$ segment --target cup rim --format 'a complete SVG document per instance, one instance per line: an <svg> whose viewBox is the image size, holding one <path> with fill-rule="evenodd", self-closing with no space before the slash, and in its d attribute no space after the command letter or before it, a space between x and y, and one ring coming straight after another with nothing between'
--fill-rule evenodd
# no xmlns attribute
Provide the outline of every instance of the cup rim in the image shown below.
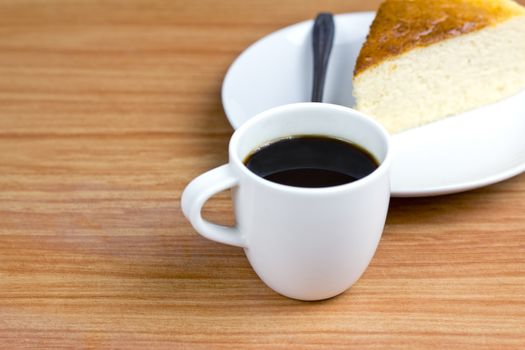
<svg viewBox="0 0 525 350"><path fill-rule="evenodd" d="M337 192L353 190L364 186L375 179L384 175L390 167L392 155L390 135L384 127L375 120L359 111L348 107L328 103L318 102L302 102L278 106L264 111L251 118L240 126L234 133L230 141L228 150L230 159L230 163L234 163L236 167L252 180L262 185L278 191L298 194L313 195L323 195L332 194ZM386 153L383 160L375 170L370 174L356 181L341 185L315 188L290 186L272 182L257 175L250 170L246 166L237 154L236 149L240 139L245 132L259 123L263 120L269 118L274 114L282 111L303 108L317 108L348 113L372 125L386 144Z"/></svg>

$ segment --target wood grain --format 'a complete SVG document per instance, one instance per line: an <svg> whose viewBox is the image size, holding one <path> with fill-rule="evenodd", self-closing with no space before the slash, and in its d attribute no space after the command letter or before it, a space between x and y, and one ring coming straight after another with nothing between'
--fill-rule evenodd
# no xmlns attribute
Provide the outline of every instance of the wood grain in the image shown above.
<svg viewBox="0 0 525 350"><path fill-rule="evenodd" d="M226 146L232 131L225 118L220 101L220 83L231 61L249 44L273 30L309 18L321 10L339 12L374 9L379 1L336 0L120 1L13 0L0 2L0 239L0 349L139 348L179 349L243 348L468 349L521 349L525 348L525 175L479 190L437 198L393 200L383 238L373 262L361 280L345 294L324 302L307 303L287 299L272 292L255 276L241 250L208 241L197 235L183 218L179 204L181 190L195 175L227 161ZM207 218L231 224L231 205L226 194L213 199L206 207Z"/></svg>

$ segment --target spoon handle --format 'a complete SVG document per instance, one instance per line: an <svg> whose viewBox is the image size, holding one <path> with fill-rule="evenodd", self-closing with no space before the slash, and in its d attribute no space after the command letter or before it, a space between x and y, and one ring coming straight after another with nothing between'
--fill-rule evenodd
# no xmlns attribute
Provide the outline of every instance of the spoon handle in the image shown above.
<svg viewBox="0 0 525 350"><path fill-rule="evenodd" d="M315 20L313 30L313 39L312 43L313 47L313 61L314 65L313 84L311 102L322 102L325 78L335 33L335 27L332 13L319 13Z"/></svg>

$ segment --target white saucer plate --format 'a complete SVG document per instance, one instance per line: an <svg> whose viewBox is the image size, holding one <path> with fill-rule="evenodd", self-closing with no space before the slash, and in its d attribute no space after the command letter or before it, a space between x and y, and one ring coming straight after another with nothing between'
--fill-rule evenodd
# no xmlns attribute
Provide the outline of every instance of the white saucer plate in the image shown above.
<svg viewBox="0 0 525 350"><path fill-rule="evenodd" d="M392 196L399 197L430 196L460 192L492 184L525 172L525 91L506 100L434 123L393 135L394 158L391 178ZM311 30L313 21L305 21L275 32L254 43L235 60L225 77L222 88L222 101L227 117L235 129L248 119L269 108L290 103L308 101L311 93L312 76ZM352 92L352 75L356 59L374 16L373 12L335 15L336 34L325 85L324 102L352 107L354 103Z"/></svg>

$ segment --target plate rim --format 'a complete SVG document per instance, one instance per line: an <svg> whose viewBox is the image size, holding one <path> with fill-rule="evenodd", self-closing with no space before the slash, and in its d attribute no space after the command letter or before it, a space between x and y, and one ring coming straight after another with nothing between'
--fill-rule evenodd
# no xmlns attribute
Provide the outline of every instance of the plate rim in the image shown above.
<svg viewBox="0 0 525 350"><path fill-rule="evenodd" d="M282 32L292 30L293 28L311 23L313 24L313 18L292 24L276 30L258 39L245 48L241 52L233 61L229 66L223 79L221 86L221 101L225 115L228 121L235 131L242 124L238 125L231 116L231 111L225 97L225 88L230 80L233 73L233 69L242 58L257 46L267 40L271 39L271 37L280 35ZM375 16L376 12L374 11L358 11L352 12L335 14L334 17L337 19L345 17L359 17L357 16L370 17Z"/></svg>
<svg viewBox="0 0 525 350"><path fill-rule="evenodd" d="M403 198L431 197L459 193L476 189L495 184L519 175L525 172L525 162L509 168L504 171L473 181L467 181L451 185L430 187L424 191L418 190L403 190L393 191L391 188L391 197Z"/></svg>

